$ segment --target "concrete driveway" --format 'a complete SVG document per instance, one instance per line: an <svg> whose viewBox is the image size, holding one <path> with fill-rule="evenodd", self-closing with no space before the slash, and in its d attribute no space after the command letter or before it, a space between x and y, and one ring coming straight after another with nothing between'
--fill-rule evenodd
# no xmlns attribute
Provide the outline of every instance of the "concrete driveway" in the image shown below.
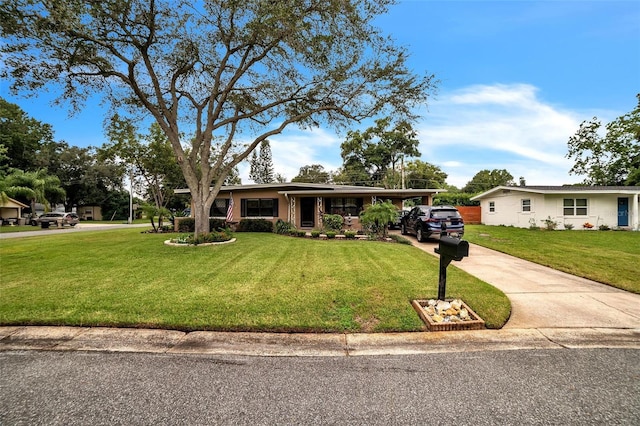
<svg viewBox="0 0 640 426"><path fill-rule="evenodd" d="M503 291L511 301L513 313L503 329L577 328L640 328L640 295L617 289L610 286L575 276L476 245L470 243L469 256L458 262L452 262L450 266L457 267ZM438 246L437 240L421 243L411 236L407 236L414 246L437 257L433 249Z"/></svg>

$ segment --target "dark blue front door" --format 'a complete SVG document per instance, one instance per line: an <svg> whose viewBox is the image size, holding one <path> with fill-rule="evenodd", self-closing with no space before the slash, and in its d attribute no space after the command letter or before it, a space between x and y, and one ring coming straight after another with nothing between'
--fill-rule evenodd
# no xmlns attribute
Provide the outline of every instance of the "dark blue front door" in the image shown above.
<svg viewBox="0 0 640 426"><path fill-rule="evenodd" d="M618 198L618 226L629 226L629 202L628 198Z"/></svg>

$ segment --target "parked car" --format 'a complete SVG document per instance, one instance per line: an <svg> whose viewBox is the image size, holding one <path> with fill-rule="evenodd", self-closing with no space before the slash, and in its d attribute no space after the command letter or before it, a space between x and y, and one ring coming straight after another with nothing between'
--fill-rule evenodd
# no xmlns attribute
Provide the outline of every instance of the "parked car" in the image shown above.
<svg viewBox="0 0 640 426"><path fill-rule="evenodd" d="M79 217L76 213L60 212L48 212L50 213L45 213L35 219L31 219L31 225L36 226L45 223L45 227L49 225L57 225L58 221L62 221L62 225L67 225L74 226L79 223Z"/></svg>
<svg viewBox="0 0 640 426"><path fill-rule="evenodd" d="M408 211L410 210L398 210L397 213L395 220L389 223L388 226L389 229L401 229L403 217L410 212Z"/></svg>
<svg viewBox="0 0 640 426"><path fill-rule="evenodd" d="M401 228L402 234L414 234L419 241L425 241L429 238L439 238L442 231L442 224L446 226L446 234L450 236L462 238L464 231L464 222L462 217L456 208L452 206L432 206L420 205L412 208L410 212L403 218Z"/></svg>

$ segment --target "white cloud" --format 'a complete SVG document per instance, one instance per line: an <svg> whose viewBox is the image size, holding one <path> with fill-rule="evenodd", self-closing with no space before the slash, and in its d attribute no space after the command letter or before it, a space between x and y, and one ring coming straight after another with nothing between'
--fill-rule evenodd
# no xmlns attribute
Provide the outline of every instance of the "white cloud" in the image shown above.
<svg viewBox="0 0 640 426"><path fill-rule="evenodd" d="M423 160L438 165L449 175L447 182L459 187L463 186L481 169L507 169L517 180L522 175L530 185L556 185L581 181L581 177L569 176L568 171L572 165L571 160L565 158L568 139L577 129L584 117L573 112L560 109L539 99L536 87L526 84L475 85L446 94L430 105L429 113L418 127Z"/></svg>
<svg viewBox="0 0 640 426"><path fill-rule="evenodd" d="M478 172L484 169L505 169L514 176L516 183L521 175L529 185L558 185L583 181L581 176L570 176L568 172L572 166L572 160L565 158L568 138L575 133L582 121L596 115L603 116L604 111L573 111L560 108L540 99L537 87L526 84L496 84L492 85L474 85L443 94L429 105L429 111L423 114L424 119L415 127L420 141L421 160L437 165L448 174L447 183L461 188ZM275 171L290 180L298 174L300 166L320 163L327 170L335 170L341 166L340 145L343 139L330 129L301 130L293 128L280 135L270 138ZM246 161L239 169L243 182L248 183L249 166Z"/></svg>

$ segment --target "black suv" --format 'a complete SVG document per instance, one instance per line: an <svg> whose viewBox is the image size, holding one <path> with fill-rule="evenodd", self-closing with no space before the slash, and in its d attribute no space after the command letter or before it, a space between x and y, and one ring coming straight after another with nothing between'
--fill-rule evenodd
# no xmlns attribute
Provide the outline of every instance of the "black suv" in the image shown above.
<svg viewBox="0 0 640 426"><path fill-rule="evenodd" d="M421 205L413 207L409 213L403 217L401 227L402 234L415 234L418 241L425 241L429 238L439 238L442 231L442 224L446 226L446 235L462 238L464 231L464 221L457 209L452 206L431 206Z"/></svg>

